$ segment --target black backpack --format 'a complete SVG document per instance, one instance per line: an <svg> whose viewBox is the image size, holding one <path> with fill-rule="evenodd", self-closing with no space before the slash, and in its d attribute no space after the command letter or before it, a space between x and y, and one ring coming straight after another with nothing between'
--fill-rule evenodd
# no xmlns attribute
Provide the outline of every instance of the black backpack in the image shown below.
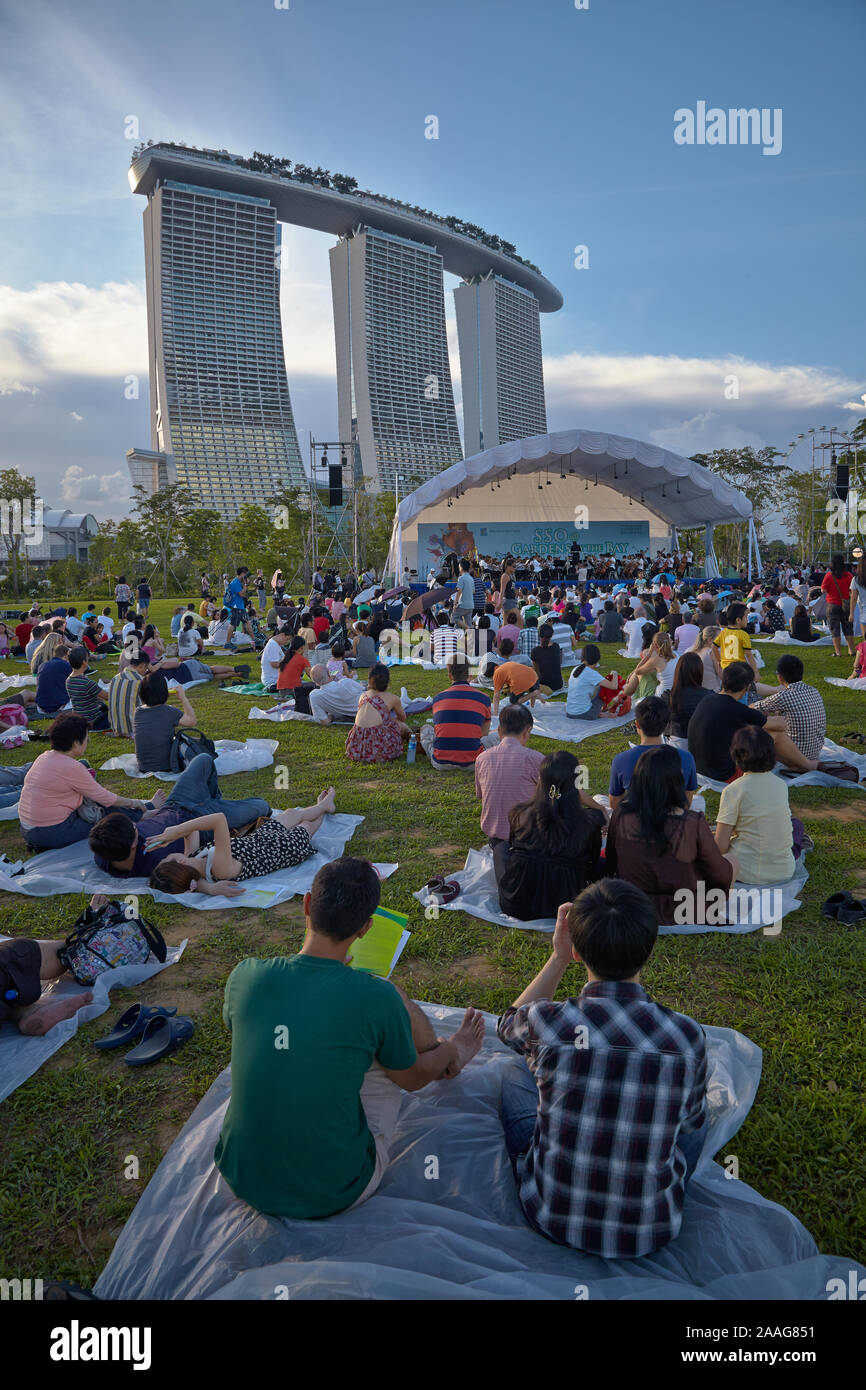
<svg viewBox="0 0 866 1390"><path fill-rule="evenodd" d="M177 773L184 771L198 754L205 752L216 758L216 744L199 730L194 729L176 729L173 735L169 761L169 771Z"/></svg>

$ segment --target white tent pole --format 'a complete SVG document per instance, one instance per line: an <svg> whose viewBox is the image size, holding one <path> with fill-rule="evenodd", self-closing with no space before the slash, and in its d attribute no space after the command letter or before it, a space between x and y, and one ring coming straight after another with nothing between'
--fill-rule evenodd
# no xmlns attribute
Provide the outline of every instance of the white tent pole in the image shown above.
<svg viewBox="0 0 866 1390"><path fill-rule="evenodd" d="M752 551L752 527L750 519L747 529L747 574L751 583L753 574Z"/></svg>

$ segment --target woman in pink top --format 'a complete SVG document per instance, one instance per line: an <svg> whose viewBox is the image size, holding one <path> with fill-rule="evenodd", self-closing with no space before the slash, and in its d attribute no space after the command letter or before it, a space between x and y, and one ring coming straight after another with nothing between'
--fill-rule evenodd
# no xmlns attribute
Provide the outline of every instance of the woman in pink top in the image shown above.
<svg viewBox="0 0 866 1390"><path fill-rule="evenodd" d="M35 850L60 848L86 839L93 824L102 814L101 809L141 811L162 805L165 799L164 791L157 792L153 803L120 796L99 784L88 767L79 761L86 751L89 729L86 718L73 712L59 715L49 729L51 749L39 755L28 771L22 785L18 809L22 833L29 847Z"/></svg>

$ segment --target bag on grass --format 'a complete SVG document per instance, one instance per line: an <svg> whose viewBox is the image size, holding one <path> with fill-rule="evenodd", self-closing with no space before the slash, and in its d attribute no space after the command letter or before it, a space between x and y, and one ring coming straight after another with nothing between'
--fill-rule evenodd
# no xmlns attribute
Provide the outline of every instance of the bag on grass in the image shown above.
<svg viewBox="0 0 866 1390"><path fill-rule="evenodd" d="M617 683L616 690L608 688L600 688L598 692L604 710L617 695L624 685L625 681L621 674L611 670L608 674L608 680L616 677ZM619 705L619 713L624 715L630 713L632 701L630 695Z"/></svg>
<svg viewBox="0 0 866 1390"><path fill-rule="evenodd" d="M181 773L199 753L206 752L216 758L216 744L198 729L176 729L173 735L169 761L169 772Z"/></svg>
<svg viewBox="0 0 866 1390"><path fill-rule="evenodd" d="M856 767L842 760L821 760L818 764L817 771L833 776L842 780L859 783L859 772Z"/></svg>
<svg viewBox="0 0 866 1390"><path fill-rule="evenodd" d="M130 909L113 899L100 910L89 906L81 913L58 953L61 964L81 985L92 985L102 973L118 966L145 963L152 953L161 964L166 960L167 945L157 929L140 917L126 914Z"/></svg>

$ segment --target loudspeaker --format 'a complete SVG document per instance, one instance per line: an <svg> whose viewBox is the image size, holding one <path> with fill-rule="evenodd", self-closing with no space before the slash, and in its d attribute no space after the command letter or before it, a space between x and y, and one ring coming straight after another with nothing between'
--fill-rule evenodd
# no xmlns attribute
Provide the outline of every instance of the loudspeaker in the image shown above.
<svg viewBox="0 0 866 1390"><path fill-rule="evenodd" d="M343 503L342 470L340 465L329 465L328 469L329 477L329 507L341 507Z"/></svg>
<svg viewBox="0 0 866 1390"><path fill-rule="evenodd" d="M840 463L835 466L832 490L834 498L844 501L847 500L849 489L850 476L849 465Z"/></svg>

